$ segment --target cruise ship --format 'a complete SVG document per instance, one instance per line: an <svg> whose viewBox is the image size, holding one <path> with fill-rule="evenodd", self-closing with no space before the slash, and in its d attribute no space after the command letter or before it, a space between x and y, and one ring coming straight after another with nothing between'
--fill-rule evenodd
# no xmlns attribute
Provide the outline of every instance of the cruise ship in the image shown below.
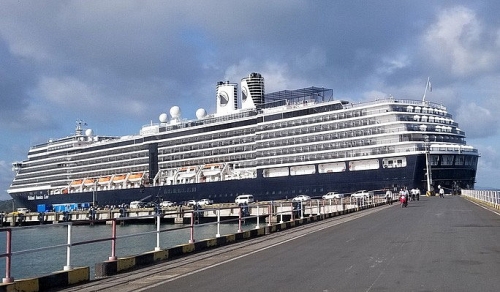
<svg viewBox="0 0 500 292"><path fill-rule="evenodd" d="M77 121L74 135L33 146L29 150L27 160L12 163L15 177L8 191L18 206L36 210L37 205L88 202L101 206L116 206L138 200L165 200L181 202L193 199L209 198L216 202L232 202L240 194L252 194L258 201L288 199L301 194L317 197L331 191L348 194L362 189L371 190L418 188L423 191L440 186L452 190L474 187L479 154L477 149L466 144L466 137L444 105L421 99L397 99L392 96L368 102L354 103L334 98L332 89L316 87L282 91L266 94L262 74L252 72L238 84L227 81L217 83L215 96L216 112L208 115L205 109L198 109L194 120L182 119L179 106L173 106L168 113L159 113L159 122L143 126L139 134L126 136L98 136L81 121Z"/></svg>

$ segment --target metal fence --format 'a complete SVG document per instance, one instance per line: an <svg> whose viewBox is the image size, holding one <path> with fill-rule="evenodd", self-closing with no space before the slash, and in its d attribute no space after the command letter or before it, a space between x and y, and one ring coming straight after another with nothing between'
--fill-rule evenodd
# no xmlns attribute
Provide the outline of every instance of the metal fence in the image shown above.
<svg viewBox="0 0 500 292"><path fill-rule="evenodd" d="M464 196L480 201L484 202L496 208L500 208L500 191L486 190L462 190L460 195Z"/></svg>
<svg viewBox="0 0 500 292"><path fill-rule="evenodd" d="M376 196L369 200L346 197L338 200L328 200L312 199L306 202L270 202L240 206L238 217L221 220L221 211L228 208L207 208L190 211L191 222L180 227L162 228L160 224L162 216L161 210L153 215L134 217L119 217L110 219L93 221L111 225L111 236L88 240L74 241L73 222L64 222L48 225L37 225L33 226L0 228L0 233L6 233L5 253L0 254L0 258L5 258L5 276L1 282L6 283L12 283L14 279L11 274L12 260L12 255L31 254L48 251L52 253L61 253L61 248L66 248L66 260L63 271L73 270L72 249L77 246L81 246L103 242L111 242L111 247L107 260L117 260L116 250L118 241L133 237L156 234L155 247L151 241L151 247L156 251L162 250L160 239L160 234L170 232L181 231L185 234L189 234L189 243L195 243L196 229L203 226L216 225L216 232L215 237L220 237L220 225L228 223L235 225L237 229L231 232L238 233L244 232L242 223L248 220L257 224L250 226L245 224L245 229L259 229L261 224L260 220L264 219L264 224L271 226L272 222L283 223L283 219L292 221L309 216L326 214L348 209L353 209L373 205L378 202L385 202L384 197ZM38 228L50 228L55 226L65 226L67 230L67 242L65 243L14 251L12 244L12 236L15 231ZM142 219L155 219L156 230L117 236L117 227L129 220ZM202 212L215 212L216 216L214 221L200 224L197 218L203 217ZM250 213L248 207L253 208Z"/></svg>

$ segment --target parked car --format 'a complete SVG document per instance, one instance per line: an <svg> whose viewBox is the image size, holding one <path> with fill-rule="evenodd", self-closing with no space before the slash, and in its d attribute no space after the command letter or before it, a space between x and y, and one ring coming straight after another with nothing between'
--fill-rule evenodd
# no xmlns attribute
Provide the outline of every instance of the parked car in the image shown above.
<svg viewBox="0 0 500 292"><path fill-rule="evenodd" d="M155 202L151 201L152 202L148 202L144 203L143 208L154 208L156 204Z"/></svg>
<svg viewBox="0 0 500 292"><path fill-rule="evenodd" d="M373 198L374 193L372 192L374 191L361 190L356 192L352 194L351 193L351 197L356 198L360 198L369 199Z"/></svg>
<svg viewBox="0 0 500 292"><path fill-rule="evenodd" d="M291 200L294 202L303 202L311 200L311 197L307 195L299 195L295 197Z"/></svg>
<svg viewBox="0 0 500 292"><path fill-rule="evenodd" d="M140 201L132 201L131 203L130 201L129 207L130 205L130 209L137 209L142 208L144 207L144 203Z"/></svg>
<svg viewBox="0 0 500 292"><path fill-rule="evenodd" d="M203 199L201 200L196 203L200 206L210 205L213 204L213 200L207 199Z"/></svg>
<svg viewBox="0 0 500 292"><path fill-rule="evenodd" d="M344 197L344 194L339 193L335 192L328 192L328 193L322 196L322 199L326 200L335 199L339 199Z"/></svg>
<svg viewBox="0 0 500 292"><path fill-rule="evenodd" d="M254 202L254 198L253 195L240 195L235 198L235 203L239 205L240 204L247 204L252 203Z"/></svg>
<svg viewBox="0 0 500 292"><path fill-rule="evenodd" d="M195 200L190 200L186 202L186 206L195 206L197 205L197 201Z"/></svg>
<svg viewBox="0 0 500 292"><path fill-rule="evenodd" d="M170 207L175 206L175 203L170 201L162 201L160 204L161 207Z"/></svg>
<svg viewBox="0 0 500 292"><path fill-rule="evenodd" d="M30 210L26 208L17 208L17 214L25 214L30 212Z"/></svg>

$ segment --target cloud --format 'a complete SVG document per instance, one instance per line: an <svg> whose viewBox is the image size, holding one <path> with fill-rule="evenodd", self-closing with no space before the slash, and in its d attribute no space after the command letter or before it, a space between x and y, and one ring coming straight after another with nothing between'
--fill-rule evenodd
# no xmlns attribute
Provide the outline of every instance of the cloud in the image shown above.
<svg viewBox="0 0 500 292"><path fill-rule="evenodd" d="M372 101L375 100L384 99L390 97L391 95L380 91L374 90L366 92L363 93L363 101L366 102Z"/></svg>
<svg viewBox="0 0 500 292"><path fill-rule="evenodd" d="M46 101L50 102L56 106L68 109L68 108L73 109L79 107L86 107L95 108L99 106L99 100L102 100L102 96L98 96L97 89L90 86L78 79L70 76L65 76L61 78L49 77L42 77L38 86L40 93Z"/></svg>
<svg viewBox="0 0 500 292"><path fill-rule="evenodd" d="M12 168L11 164L6 162L7 161L0 160L0 186L5 187L5 186L9 186L12 181L14 177L14 174L11 168ZM0 200L4 200L11 199L11 197L6 193L6 189L0 189Z"/></svg>
<svg viewBox="0 0 500 292"><path fill-rule="evenodd" d="M450 72L456 76L468 76L486 72L497 69L500 59L498 52L500 48L499 43L499 31L498 27L489 28L481 20L474 10L463 6L457 6L440 12L435 23L430 26L423 36L423 47L429 59L433 61L435 67L444 67L448 68ZM493 37L494 41L490 42Z"/></svg>
<svg viewBox="0 0 500 292"><path fill-rule="evenodd" d="M0 36L0 119L0 123L3 125L7 124L14 120L17 120L21 112L28 106L30 97L28 92L35 84L35 79L33 70L30 70L29 65L21 58L14 56L9 53L7 44Z"/></svg>
<svg viewBox="0 0 500 292"><path fill-rule="evenodd" d="M312 86L309 82L300 77L302 75L294 74L289 64L269 61L260 64L256 64L257 62L249 59L245 59L237 64L228 67L225 74L227 79L233 82L239 83L242 78L248 76L249 73L257 71L259 73L264 77L265 83L265 92L269 93L286 89L299 89L297 88ZM260 68L260 70L252 70L256 68Z"/></svg>
<svg viewBox="0 0 500 292"><path fill-rule="evenodd" d="M477 186L489 188L500 188L497 182L500 175L500 169L497 167L500 163L500 156L497 148L494 145L476 144L475 145L479 150L481 156L478 161L478 169L476 178L477 180Z"/></svg>
<svg viewBox="0 0 500 292"><path fill-rule="evenodd" d="M469 102L471 103L463 104L459 107L455 117L461 121L461 128L466 131L468 138L482 138L494 136L500 133L498 129L500 125L499 119L497 114L489 109L478 105L473 102Z"/></svg>
<svg viewBox="0 0 500 292"><path fill-rule="evenodd" d="M382 63L376 70L377 74L385 74L387 75L392 74L402 69L407 67L412 64L411 63L410 59L407 55L403 54L393 57L391 57L387 56L382 58Z"/></svg>

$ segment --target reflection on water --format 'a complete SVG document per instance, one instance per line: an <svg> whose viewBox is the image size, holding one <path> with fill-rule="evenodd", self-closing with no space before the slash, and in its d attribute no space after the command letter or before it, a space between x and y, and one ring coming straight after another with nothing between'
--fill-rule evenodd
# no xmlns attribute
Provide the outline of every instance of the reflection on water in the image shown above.
<svg viewBox="0 0 500 292"><path fill-rule="evenodd" d="M26 278L49 274L55 271L61 271L66 264L66 246L62 246L57 248L30 253L24 253L12 256L11 278L18 279ZM22 229L14 228L12 235L12 251L14 252L57 245L66 245L68 230L66 225L50 225L43 228L32 228ZM156 224L130 224L117 227L116 257L123 257L153 251L156 246L156 233L145 234L131 237L119 238L121 236L156 231ZM91 244L72 246L71 251L71 263L72 267L90 266L92 279L94 276L95 263L106 261L111 255L111 241L106 241ZM111 237L112 227L108 225L81 226L72 226L72 243ZM160 248L164 249L189 242L190 236L190 228L184 228L160 233ZM216 237L217 229L217 224L195 226L194 237L196 241ZM237 223L220 224L220 235L237 233L238 227ZM6 251L6 232L0 232L0 252ZM160 229L174 229L189 226L181 224L162 224ZM255 228L255 222L248 222L242 226L243 231ZM0 273L5 276L5 258L0 258Z"/></svg>

